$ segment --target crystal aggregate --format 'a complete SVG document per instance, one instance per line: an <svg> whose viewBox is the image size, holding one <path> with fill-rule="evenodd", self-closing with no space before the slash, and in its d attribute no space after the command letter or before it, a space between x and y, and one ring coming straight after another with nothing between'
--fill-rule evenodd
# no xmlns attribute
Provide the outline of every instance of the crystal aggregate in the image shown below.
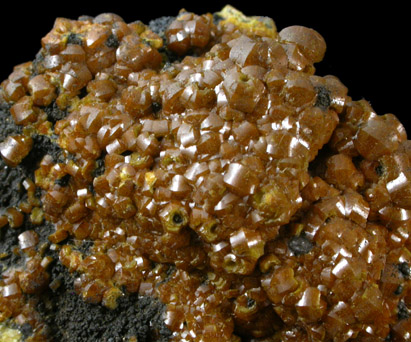
<svg viewBox="0 0 411 342"><path fill-rule="evenodd" d="M0 230L19 229L29 222L30 228L21 232L12 251L1 251L1 260L16 254L23 261L0 270L0 323L30 324L32 332L27 341L51 341L44 318L36 309L36 298L61 286L48 269L58 262L72 275L74 292L86 302L116 310L120 298L134 294L157 297L165 306L164 320L173 341L291 342L296 341L409 341L411 337L411 147L402 123L392 114L378 115L366 100L354 101L336 76L315 76L315 65L323 59L327 44L318 32L302 26L289 26L278 32L272 19L264 17L247 17L229 5L219 13L198 15L183 10L162 30L138 21L128 24L114 13L76 19L57 18L52 30L41 40L41 49L35 60L17 66L0 88L0 102L21 131L0 141L2 173L19 166L31 157L36 135L47 136L61 151L59 158L47 153L34 162L34 174L20 185L27 195L17 204L0 208ZM41 238L44 221L54 226L45 243ZM58 110L65 114L56 121L49 113ZM80 247L85 241L92 244L86 252Z"/></svg>

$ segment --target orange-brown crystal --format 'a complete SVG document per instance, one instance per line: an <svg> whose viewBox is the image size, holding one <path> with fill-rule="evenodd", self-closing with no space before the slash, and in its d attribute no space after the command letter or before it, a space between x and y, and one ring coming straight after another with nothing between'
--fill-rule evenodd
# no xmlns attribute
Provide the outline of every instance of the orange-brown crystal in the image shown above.
<svg viewBox="0 0 411 342"><path fill-rule="evenodd" d="M51 222L56 230L47 238L59 255L59 262L76 276L73 289L84 301L114 309L120 296L131 293L154 296L166 304L165 321L174 341L272 341L409 341L411 332L411 146L402 125L393 114L378 116L365 100L352 101L345 86L334 76L316 76L313 64L321 61L327 48L319 32L297 25L277 31L271 19L245 16L229 6L219 13L221 21L215 23L211 14L199 15L182 11L166 29L163 39L139 21L127 25L120 17L109 14L77 21L58 18L52 31L42 39L41 61L18 66L1 86L1 99L8 104L15 124L25 128L20 135L7 136L0 144L0 153L8 167L17 167L31 151L33 134L50 135L64 152L65 160L55 160L46 154L35 171L33 180L23 182L29 199L26 204L0 212L0 229L16 229L24 223L24 213L31 213L31 223ZM32 228L20 234L18 250L25 255L24 265L4 271L0 283L0 321L17 319L29 303L26 297L59 287L47 271L51 261L38 246L39 234ZM45 107L53 105L67 112L67 116L51 123ZM29 322L35 330L44 324L32 308ZM81 239L93 242L87 253L77 248ZM78 41L74 45L67 37L76 33ZM179 56L170 62L165 52ZM60 180L67 175L70 180L62 186ZM41 205L35 193L41 193Z"/></svg>

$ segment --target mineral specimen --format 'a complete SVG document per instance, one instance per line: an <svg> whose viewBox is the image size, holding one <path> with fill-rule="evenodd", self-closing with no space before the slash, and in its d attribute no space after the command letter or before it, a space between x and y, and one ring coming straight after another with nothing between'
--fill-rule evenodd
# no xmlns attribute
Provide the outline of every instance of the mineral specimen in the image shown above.
<svg viewBox="0 0 411 342"><path fill-rule="evenodd" d="M182 10L176 17L162 17L147 25L137 21L129 24L113 13L73 20L58 18L52 30L41 41L41 48L34 61L16 66L0 88L0 333L28 341L229 341L233 342L376 341L411 341L411 146L404 128L393 114L377 115L368 102L351 100L346 87L334 76L315 76L315 65L323 59L327 44L319 33L309 28L291 25L278 32L273 20L263 17L247 17L229 5L219 13L199 15Z"/></svg>

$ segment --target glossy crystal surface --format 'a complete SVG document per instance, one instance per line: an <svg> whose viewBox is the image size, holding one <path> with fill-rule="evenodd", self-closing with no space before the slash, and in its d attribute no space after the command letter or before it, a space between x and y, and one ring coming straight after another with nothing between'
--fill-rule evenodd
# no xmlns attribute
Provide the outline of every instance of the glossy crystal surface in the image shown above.
<svg viewBox="0 0 411 342"><path fill-rule="evenodd" d="M352 101L347 89L335 76L315 76L315 66L323 57L327 46L319 33L307 27L291 26L278 31L270 18L248 17L229 6L216 15L182 12L160 33L139 22L127 24L113 13L80 20L57 19L54 28L42 40L41 58L16 67L10 77L1 84L0 101L10 107L10 118L23 129L19 135L10 135L0 142L0 153L7 168L18 167L34 147L32 136L49 136L62 152L58 159L47 153L37 162L33 177L22 184L28 195L18 206L5 207L0 213L0 229L17 229L28 219L35 227L19 234L15 253L23 256L23 263L4 270L0 282L0 321L27 323L34 329L30 341L48 340L44 321L27 295L38 296L60 287L47 270L52 262L58 262L72 274L75 293L87 302L115 309L119 298L135 293L157 297L165 305L164 322L172 334L172 341L249 341L255 342L300 341L409 341L411 332L411 172L411 147L403 126L393 114L377 115L365 100ZM41 225L45 220L54 226L46 245L40 244ZM59 110L67 114L56 119L50 114ZM46 250L57 251L55 261ZM80 247L85 240L91 246L85 250Z"/></svg>

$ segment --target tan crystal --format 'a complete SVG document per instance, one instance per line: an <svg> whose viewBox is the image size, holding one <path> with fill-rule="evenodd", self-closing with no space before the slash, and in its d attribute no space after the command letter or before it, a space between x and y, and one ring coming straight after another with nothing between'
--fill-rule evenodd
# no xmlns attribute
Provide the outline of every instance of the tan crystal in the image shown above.
<svg viewBox="0 0 411 342"><path fill-rule="evenodd" d="M42 48L34 62L18 65L0 87L2 122L19 132L6 136L0 145L5 174L31 171L16 191L25 198L16 204L6 196L7 207L0 210L0 229L16 236L16 245L0 255L0 259L21 257L21 263L0 271L0 321L19 325L29 322L33 333L28 339L44 339L48 328L36 303L67 289L62 279L56 277L55 267L65 267L73 277L75 294L87 302L115 310L124 295L155 296L165 305L164 320L173 341L289 342L294 341L408 341L410 337L411 193L411 147L404 128L393 114L378 116L366 100L352 101L346 88L335 76L316 76L314 64L322 60L326 47L323 38L312 29L295 25L277 32L273 20L263 17L247 17L228 5L220 13L199 15L184 10L158 35L140 21L128 24L112 13L75 20L57 18L53 30L42 39ZM46 238L43 223L55 229ZM41 155L44 141L54 147Z"/></svg>

